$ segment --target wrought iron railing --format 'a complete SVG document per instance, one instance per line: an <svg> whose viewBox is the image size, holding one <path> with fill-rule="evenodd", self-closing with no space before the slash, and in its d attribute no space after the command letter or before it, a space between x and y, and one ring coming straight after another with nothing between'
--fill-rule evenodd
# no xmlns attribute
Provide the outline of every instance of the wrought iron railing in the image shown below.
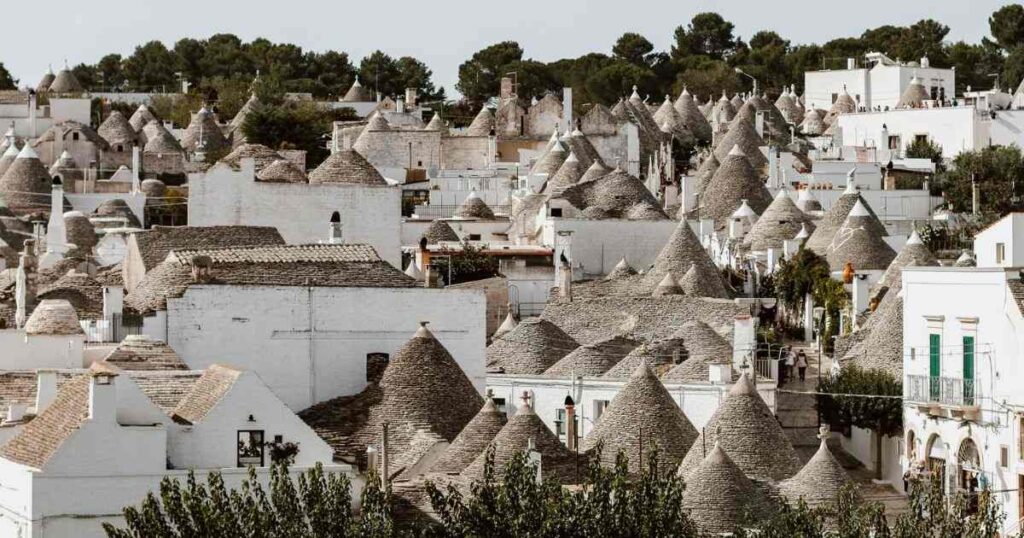
<svg viewBox="0 0 1024 538"><path fill-rule="evenodd" d="M967 379L952 377L940 377L920 375L906 375L906 400L915 403L935 403L952 406L975 406L979 398L979 388L975 379Z"/></svg>

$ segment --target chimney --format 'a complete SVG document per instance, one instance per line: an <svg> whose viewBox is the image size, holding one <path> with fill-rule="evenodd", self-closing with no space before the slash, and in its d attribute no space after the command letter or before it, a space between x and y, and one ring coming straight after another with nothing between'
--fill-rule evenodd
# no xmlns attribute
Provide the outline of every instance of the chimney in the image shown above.
<svg viewBox="0 0 1024 538"><path fill-rule="evenodd" d="M396 113L406 113L405 101L403 96L398 96L396 99Z"/></svg>
<svg viewBox="0 0 1024 538"><path fill-rule="evenodd" d="M141 154L139 146L132 146L132 193L134 194L139 192L141 183Z"/></svg>
<svg viewBox="0 0 1024 538"><path fill-rule="evenodd" d="M506 76L501 78L500 83L500 89L499 96L502 100L511 98L514 93L514 90L511 78Z"/></svg>
<svg viewBox="0 0 1024 538"><path fill-rule="evenodd" d="M16 403L12 403L8 408L7 415L3 422L4 424L20 422L24 417L26 408L26 404Z"/></svg>
<svg viewBox="0 0 1024 538"><path fill-rule="evenodd" d="M745 314L734 317L733 345L733 365L739 366L752 360L756 344L756 337L754 319L752 316Z"/></svg>
<svg viewBox="0 0 1024 538"><path fill-rule="evenodd" d="M376 447L369 445L366 450L367 464L367 471L379 471L379 452Z"/></svg>
<svg viewBox="0 0 1024 538"><path fill-rule="evenodd" d="M114 384L114 379L117 374L108 371L92 370L91 375L90 386L89 419L96 421L115 421L117 414L117 407L116 388Z"/></svg>
<svg viewBox="0 0 1024 538"><path fill-rule="evenodd" d="M35 91L30 90L29 93L29 138L33 139L37 137L37 96Z"/></svg>
<svg viewBox="0 0 1024 538"><path fill-rule="evenodd" d="M572 87L563 87L563 98L562 127L562 131L566 133L570 133L574 130L573 113L573 104Z"/></svg>
<svg viewBox="0 0 1024 538"><path fill-rule="evenodd" d="M567 395L564 401L566 412L566 426L567 446L569 450L575 452L577 449L576 415L574 401L571 396Z"/></svg>
<svg viewBox="0 0 1024 538"><path fill-rule="evenodd" d="M572 300L572 270L568 259L564 257L564 251L557 263L559 264L558 279L559 296L571 302Z"/></svg>
<svg viewBox="0 0 1024 538"><path fill-rule="evenodd" d="M212 259L206 255L198 255L191 260L192 280L195 283L203 283L208 279L211 271Z"/></svg>
<svg viewBox="0 0 1024 538"><path fill-rule="evenodd" d="M426 264L424 267L424 282L426 288L439 288L439 276L436 265L431 264Z"/></svg>
<svg viewBox="0 0 1024 538"><path fill-rule="evenodd" d="M526 451L528 465L532 465L536 467L537 472L536 479L537 484L543 484L542 461L542 455L536 448L535 440L531 437L528 440Z"/></svg>
<svg viewBox="0 0 1024 538"><path fill-rule="evenodd" d="M328 244L343 244L342 227L340 214L338 211L334 211L330 218L329 233Z"/></svg>
<svg viewBox="0 0 1024 538"><path fill-rule="evenodd" d="M405 100L408 107L412 108L417 105L417 88L405 88Z"/></svg>
<svg viewBox="0 0 1024 538"><path fill-rule="evenodd" d="M37 371L37 386L35 410L36 415L42 413L53 401L56 397L57 389L57 370L41 369Z"/></svg>
<svg viewBox="0 0 1024 538"><path fill-rule="evenodd" d="M111 320L114 315L121 315L123 312L123 306L124 288L121 286L103 286L103 319L107 320Z"/></svg>
<svg viewBox="0 0 1024 538"><path fill-rule="evenodd" d="M867 275L861 274L854 274L852 280L853 322L856 324L861 312L867 309L869 305L869 285Z"/></svg>
<svg viewBox="0 0 1024 538"><path fill-rule="evenodd" d="M856 59L854 58L847 58L847 69L851 70L856 69Z"/></svg>
<svg viewBox="0 0 1024 538"><path fill-rule="evenodd" d="M709 363L709 381L713 384L732 384L732 372L733 374L732 362L728 361Z"/></svg>

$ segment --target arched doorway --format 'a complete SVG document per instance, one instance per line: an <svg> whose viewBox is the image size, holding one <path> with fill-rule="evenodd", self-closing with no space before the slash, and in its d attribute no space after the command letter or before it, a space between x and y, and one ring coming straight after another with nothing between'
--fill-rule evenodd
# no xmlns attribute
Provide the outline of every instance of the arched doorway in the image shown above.
<svg viewBox="0 0 1024 538"><path fill-rule="evenodd" d="M979 451L977 446L971 438L966 438L961 443L957 453L957 487L968 495L967 501L968 513L974 513L977 509L977 492L987 487L982 470Z"/></svg>
<svg viewBox="0 0 1024 538"><path fill-rule="evenodd" d="M946 447L945 443L938 434L932 434L929 438L925 451L926 472L931 475L940 477L944 477L947 458Z"/></svg>

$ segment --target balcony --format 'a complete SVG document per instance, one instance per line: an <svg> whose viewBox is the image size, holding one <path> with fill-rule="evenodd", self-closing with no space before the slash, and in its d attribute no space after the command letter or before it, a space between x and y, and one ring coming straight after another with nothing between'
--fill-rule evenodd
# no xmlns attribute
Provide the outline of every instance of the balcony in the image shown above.
<svg viewBox="0 0 1024 538"><path fill-rule="evenodd" d="M905 401L909 403L922 404L922 407L927 407L932 414L942 414L943 409L948 410L952 418L963 418L971 420L977 415L978 403L981 397L976 379L965 379L953 377L936 377L920 375L906 375Z"/></svg>

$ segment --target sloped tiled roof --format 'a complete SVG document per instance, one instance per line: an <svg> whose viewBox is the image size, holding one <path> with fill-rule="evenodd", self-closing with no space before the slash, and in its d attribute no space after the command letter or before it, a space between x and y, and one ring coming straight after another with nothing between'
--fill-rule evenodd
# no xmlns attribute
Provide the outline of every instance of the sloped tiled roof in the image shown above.
<svg viewBox="0 0 1024 538"><path fill-rule="evenodd" d="M127 335L122 342L102 360L124 370L188 370L187 366L181 358L167 343L153 338L147 335Z"/></svg>
<svg viewBox="0 0 1024 538"><path fill-rule="evenodd" d="M602 444L601 463L607 467L614 467L618 452L624 452L629 459L629 471L636 474L642 471L652 449L657 449L659 462L669 466L678 465L697 437L697 431L645 361L641 361L631 374L628 380L611 401L591 431L582 442L583 450L589 451Z"/></svg>
<svg viewBox="0 0 1024 538"><path fill-rule="evenodd" d="M148 230L133 233L145 270L151 269L164 260L172 250L187 249L205 249L227 247L270 246L284 245L285 241L276 228L259 226L212 226L204 227L194 226L180 227L154 226Z"/></svg>
<svg viewBox="0 0 1024 538"><path fill-rule="evenodd" d="M75 434L89 416L89 397L91 377L82 374L58 389L55 399L49 406L28 423L12 438L0 448L0 455L11 461L41 470L68 439Z"/></svg>
<svg viewBox="0 0 1024 538"><path fill-rule="evenodd" d="M185 396L174 409L173 416L177 421L192 424L202 421L206 416L232 388L241 374L239 370L215 364L207 368Z"/></svg>
<svg viewBox="0 0 1024 538"><path fill-rule="evenodd" d="M203 375L204 371L190 370L132 370L126 366L121 374L130 378L149 399L155 405L168 416L173 416L176 408L191 392L194 386Z"/></svg>

